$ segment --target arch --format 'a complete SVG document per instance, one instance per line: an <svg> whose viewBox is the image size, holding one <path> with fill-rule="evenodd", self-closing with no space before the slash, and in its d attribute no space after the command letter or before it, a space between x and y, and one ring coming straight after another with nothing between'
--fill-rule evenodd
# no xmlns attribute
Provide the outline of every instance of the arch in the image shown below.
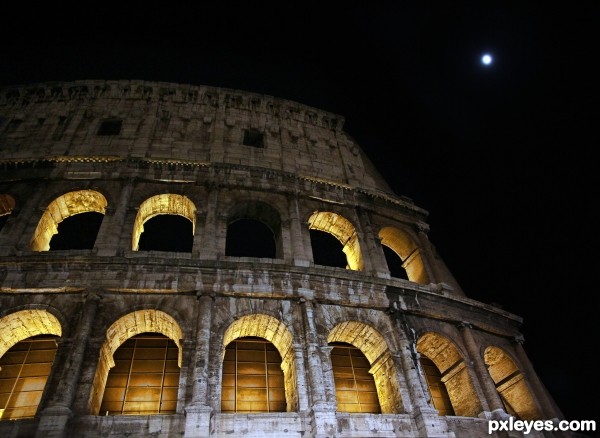
<svg viewBox="0 0 600 438"><path fill-rule="evenodd" d="M269 204L261 201L244 201L238 203L230 212L227 220L226 255L260 257L265 256L253 250L251 247L261 243L256 241L258 237L264 239L271 237L272 242L265 242L265 246L271 246L273 250L265 252L271 254L275 253L273 258L282 258L283 249L281 238L281 217L278 211ZM243 223L245 229L233 236L232 232L235 226Z"/></svg>
<svg viewBox="0 0 600 438"><path fill-rule="evenodd" d="M357 321L346 321L336 325L330 332L327 338L329 344L340 342L350 344L359 349L368 360L371 367L368 372L373 375L382 414L401 413L403 406L400 391L400 387L393 358L386 342L381 333L371 326Z"/></svg>
<svg viewBox="0 0 600 438"><path fill-rule="evenodd" d="M56 337L62 336L62 328L58 319L48 311L37 309L27 309L12 313L0 319L0 419L8 419L31 418L35 416L49 377L57 350Z"/></svg>
<svg viewBox="0 0 600 438"><path fill-rule="evenodd" d="M31 242L31 249L34 251L48 251L50 248L50 243L52 236L58 232L58 224L67 218L74 215L82 213L95 212L105 214L107 205L107 200L101 193L91 190L81 190L66 193L52 201L45 210L38 224Z"/></svg>
<svg viewBox="0 0 600 438"><path fill-rule="evenodd" d="M484 352L484 361L486 365L498 392L509 414L513 415L523 420L539 419L540 415L538 411L533 397L527 384L524 376L513 360L503 349L493 346L488 346Z"/></svg>
<svg viewBox="0 0 600 438"><path fill-rule="evenodd" d="M426 284L430 282L418 247L406 232L397 228L388 226L382 228L379 232L379 236L381 244L392 250L402 260L402 266L406 271L409 280L421 284Z"/></svg>
<svg viewBox="0 0 600 438"><path fill-rule="evenodd" d="M195 235L196 217L196 207L190 199L183 195L171 194L159 194L145 200L140 206L135 219L132 237L132 251L138 251L140 237L144 229L144 223L155 216L165 214L178 215L188 219L192 222L192 235Z"/></svg>
<svg viewBox="0 0 600 438"><path fill-rule="evenodd" d="M6 194L0 194L0 216L8 215L11 213L15 206L15 202L14 198L10 195Z"/></svg>
<svg viewBox="0 0 600 438"><path fill-rule="evenodd" d="M114 353L126 340L143 333L160 333L173 341L178 346L178 366L181 367L182 361L182 341L183 333L179 325L173 317L163 311L152 309L133 311L121 317L108 328L106 334L106 339L100 351L99 361L92 386L89 405L91 414L98 415L109 371L115 366Z"/></svg>
<svg viewBox="0 0 600 438"><path fill-rule="evenodd" d="M457 416L477 417L482 410L481 403L476 392L463 357L456 346L451 340L444 336L434 332L427 332L420 336L417 342L417 352L426 357L436 366L440 374L440 380L444 384L454 411Z"/></svg>
<svg viewBox="0 0 600 438"><path fill-rule="evenodd" d="M310 230L317 230L329 233L339 240L343 247L342 250L346 256L348 269L360 271L364 268L364 263L356 230L352 223L342 216L332 212L322 212L316 211L308 218L308 226Z"/></svg>
<svg viewBox="0 0 600 438"><path fill-rule="evenodd" d="M297 384L297 371L295 353L293 347L293 338L291 333L287 327L280 321L270 315L262 314L251 314L242 317L232 322L225 332L223 338L223 343L224 353L226 347L233 341L239 338L250 337L257 337L265 339L274 345L281 357L281 368L283 372L286 404L286 412L292 412L297 411L299 398Z"/></svg>

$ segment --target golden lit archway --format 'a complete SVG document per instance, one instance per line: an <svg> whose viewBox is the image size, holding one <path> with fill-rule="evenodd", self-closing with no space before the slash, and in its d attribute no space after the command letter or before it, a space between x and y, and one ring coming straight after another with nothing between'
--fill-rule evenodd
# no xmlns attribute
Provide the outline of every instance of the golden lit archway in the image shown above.
<svg viewBox="0 0 600 438"><path fill-rule="evenodd" d="M458 349L454 343L444 336L433 332L428 332L419 337L417 344L417 349L418 353L428 358L439 370L441 382L445 385L447 393L449 397L455 414L459 416L477 417L482 410L481 403L476 392L464 360Z"/></svg>
<svg viewBox="0 0 600 438"><path fill-rule="evenodd" d="M52 236L58 232L58 224L67 218L74 215L82 213L95 212L105 214L107 203L106 199L101 193L91 190L81 190L67 193L57 198L50 203L43 214L34 233L31 243L31 249L34 251L48 251L50 248L50 243Z"/></svg>
<svg viewBox="0 0 600 438"><path fill-rule="evenodd" d="M297 371L295 354L292 344L292 335L285 325L274 317L264 314L250 314L242 317L234 321L227 329L224 334L223 341L223 353L225 356L225 348L233 341L240 338L256 337L265 339L274 345L281 357L281 369L283 370L286 406L286 412L293 412L298 410L298 404Z"/></svg>
<svg viewBox="0 0 600 438"><path fill-rule="evenodd" d="M484 353L484 360L490 374L494 382L508 413L524 420L540 419L540 415L536 407L535 402L523 375L509 355L504 351L498 347L488 346Z"/></svg>
<svg viewBox="0 0 600 438"><path fill-rule="evenodd" d="M62 335L61 325L56 317L45 310L29 309L12 313L0 319L0 419L6 419L33 418L36 413L48 380L57 350L57 344L56 339Z"/></svg>
<svg viewBox="0 0 600 438"><path fill-rule="evenodd" d="M329 233L339 240L343 247L342 250L346 256L348 269L359 271L363 269L364 263L356 230L352 223L342 216L332 212L316 212L312 214L308 220L309 229L313 229Z"/></svg>
<svg viewBox="0 0 600 438"><path fill-rule="evenodd" d="M11 213L15 206L15 201L13 197L7 194L0 194L0 216L2 216L7 215Z"/></svg>
<svg viewBox="0 0 600 438"><path fill-rule="evenodd" d="M384 337L374 328L364 323L355 321L345 321L335 326L329 334L327 340L329 344L341 342L349 344L360 350L368 360L370 367L369 373L373 376L382 413L402 413L403 407L398 379L392 356Z"/></svg>
<svg viewBox="0 0 600 438"><path fill-rule="evenodd" d="M101 349L99 361L93 383L89 406L91 414L98 415L109 371L115 366L114 353L124 342L136 335L144 333L159 333L172 340L178 348L177 364L181 368L182 354L182 331L175 319L166 313L159 310L149 309L132 312L122 317L110 326L106 333L106 339Z"/></svg>
<svg viewBox="0 0 600 438"><path fill-rule="evenodd" d="M429 280L421 257L419 248L405 231L392 227L385 227L380 230L379 235L382 244L394 251L402 261L402 266L406 271L409 280L421 284L428 284Z"/></svg>
<svg viewBox="0 0 600 438"><path fill-rule="evenodd" d="M196 208L193 202L185 196L174 194L160 194L147 199L140 205L134 224L132 239L132 251L138 251L140 237L144 229L144 223L150 219L158 215L165 214L178 215L188 219L192 222L192 234L195 234L196 218Z"/></svg>

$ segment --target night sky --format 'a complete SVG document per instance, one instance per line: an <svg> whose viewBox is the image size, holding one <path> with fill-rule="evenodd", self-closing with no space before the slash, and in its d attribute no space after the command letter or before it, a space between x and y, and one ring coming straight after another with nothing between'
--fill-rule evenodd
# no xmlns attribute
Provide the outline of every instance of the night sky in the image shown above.
<svg viewBox="0 0 600 438"><path fill-rule="evenodd" d="M599 143L600 100L597 61L600 23L599 2L452 2L440 6L429 2L376 1L362 2L220 2L190 6L158 6L148 2L130 2L129 6L103 2L86 8L60 5L28 7L4 16L1 27L0 85L87 79L133 79L217 86L267 94L296 101L345 116L345 131L355 138L397 194L407 196L429 212L430 239L469 298L496 304L523 317L524 347L538 373L568 419L599 419L594 394L598 392L597 361L593 356L598 341L597 224L598 183L595 153ZM491 53L495 61L487 67L479 61L484 52Z"/></svg>

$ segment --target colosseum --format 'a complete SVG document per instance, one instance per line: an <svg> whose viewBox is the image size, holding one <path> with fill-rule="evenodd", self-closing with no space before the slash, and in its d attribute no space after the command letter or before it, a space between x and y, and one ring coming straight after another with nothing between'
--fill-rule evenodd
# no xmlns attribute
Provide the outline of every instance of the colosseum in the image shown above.
<svg viewBox="0 0 600 438"><path fill-rule="evenodd" d="M132 80L64 82L0 87L0 369L0 436L7 437L472 437L488 436L489 419L563 419L561 412L535 372L524 350L520 316L467 297L428 238L428 213L409 198L394 193L344 127L344 117L277 97L223 88ZM516 432L498 432L495 436L524 436ZM556 436L533 431L528 437Z"/></svg>

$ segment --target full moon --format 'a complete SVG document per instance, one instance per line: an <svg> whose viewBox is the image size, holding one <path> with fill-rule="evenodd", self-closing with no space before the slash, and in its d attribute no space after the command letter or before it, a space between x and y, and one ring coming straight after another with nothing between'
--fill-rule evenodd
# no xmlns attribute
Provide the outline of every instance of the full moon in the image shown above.
<svg viewBox="0 0 600 438"><path fill-rule="evenodd" d="M481 58L481 62L485 65L489 65L492 63L493 59L491 55L489 54L484 54Z"/></svg>

